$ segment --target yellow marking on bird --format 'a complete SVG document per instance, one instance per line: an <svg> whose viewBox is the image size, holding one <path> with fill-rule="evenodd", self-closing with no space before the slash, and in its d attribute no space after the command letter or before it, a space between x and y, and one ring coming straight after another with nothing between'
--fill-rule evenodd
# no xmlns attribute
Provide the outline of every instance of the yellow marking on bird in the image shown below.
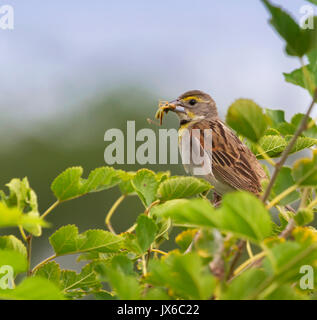
<svg viewBox="0 0 317 320"><path fill-rule="evenodd" d="M188 111L186 112L189 118L193 119L197 116L192 112Z"/></svg>
<svg viewBox="0 0 317 320"><path fill-rule="evenodd" d="M198 101L199 102L209 102L207 101L206 101L200 97L198 96L192 95L194 96L188 96L182 99L184 101L186 101L194 99Z"/></svg>

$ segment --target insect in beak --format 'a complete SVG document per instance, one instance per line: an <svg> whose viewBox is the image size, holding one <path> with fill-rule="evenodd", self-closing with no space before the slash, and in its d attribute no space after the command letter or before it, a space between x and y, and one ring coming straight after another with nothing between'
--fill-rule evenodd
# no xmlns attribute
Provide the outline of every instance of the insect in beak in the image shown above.
<svg viewBox="0 0 317 320"><path fill-rule="evenodd" d="M162 125L163 117L164 117L164 113L168 113L170 111L184 113L186 113L185 108L178 105L177 106L178 102L179 101L175 100L170 102L164 101L160 101L159 106L159 108L155 115L155 118L160 120L160 125Z"/></svg>

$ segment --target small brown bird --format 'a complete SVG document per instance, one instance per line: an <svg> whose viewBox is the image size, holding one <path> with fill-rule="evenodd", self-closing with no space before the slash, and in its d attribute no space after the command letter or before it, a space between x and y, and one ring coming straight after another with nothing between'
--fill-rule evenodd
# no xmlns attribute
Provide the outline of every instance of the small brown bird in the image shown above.
<svg viewBox="0 0 317 320"><path fill-rule="evenodd" d="M182 150L184 143L184 137L189 134L190 140L191 152L194 153L195 149L192 145L194 140L199 146L200 153L205 155L203 160L204 164L211 166L211 170L201 176L212 184L214 188L216 199L219 199L225 193L236 189L249 191L257 195L262 191L261 184L261 180L267 177L265 172L253 153L249 149L235 134L232 130L225 125L219 118L215 101L207 94L198 90L193 90L184 93L175 100L168 103L160 108L156 116L162 120L163 112L174 111L180 119L179 138L179 145L181 150L183 163L184 161ZM192 175L197 175L194 170L198 163L189 162L184 164L185 170ZM205 128L207 133L204 133Z"/></svg>

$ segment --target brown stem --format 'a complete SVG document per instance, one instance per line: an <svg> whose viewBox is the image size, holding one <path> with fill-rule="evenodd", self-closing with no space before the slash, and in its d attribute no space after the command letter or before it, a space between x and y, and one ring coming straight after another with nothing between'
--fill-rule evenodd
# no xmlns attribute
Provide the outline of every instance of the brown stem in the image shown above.
<svg viewBox="0 0 317 320"><path fill-rule="evenodd" d="M152 202L149 207L146 208L144 212L145 215L149 215L150 210L156 205L158 205L160 202L160 200L155 200L157 201Z"/></svg>
<svg viewBox="0 0 317 320"><path fill-rule="evenodd" d="M193 239L192 241L186 250L185 250L184 254L186 254L190 253L193 249L194 246L201 234L201 230L198 230L195 234Z"/></svg>
<svg viewBox="0 0 317 320"><path fill-rule="evenodd" d="M214 231L214 235L215 241L217 245L217 249L214 255L213 260L209 263L209 267L213 275L221 280L224 277L225 273L225 266L223 258L224 244L222 236L220 232L219 231L215 229Z"/></svg>
<svg viewBox="0 0 317 320"><path fill-rule="evenodd" d="M31 259L32 243L32 235L30 235L32 234L28 235L26 239L27 249L27 255L28 267L27 276L31 276L32 274L31 263Z"/></svg>
<svg viewBox="0 0 317 320"><path fill-rule="evenodd" d="M267 200L269 196L279 172L284 164L295 143L297 139L300 135L306 128L309 117L310 114L317 99L317 88L314 93L313 99L308 109L299 126L297 130L285 149L284 150L281 156L281 159L277 162L273 173L268 186L261 200L265 203Z"/></svg>
<svg viewBox="0 0 317 320"><path fill-rule="evenodd" d="M284 230L283 230L279 236L280 238L284 238L284 239L288 238L288 237L292 232L295 227L295 222L293 218L292 218L290 219L289 219L288 223Z"/></svg>
<svg viewBox="0 0 317 320"><path fill-rule="evenodd" d="M237 252L236 253L234 257L230 266L230 268L227 276L227 280L230 280L233 274L237 263L242 253L244 246L245 248L246 241L242 240L240 240L238 244Z"/></svg>

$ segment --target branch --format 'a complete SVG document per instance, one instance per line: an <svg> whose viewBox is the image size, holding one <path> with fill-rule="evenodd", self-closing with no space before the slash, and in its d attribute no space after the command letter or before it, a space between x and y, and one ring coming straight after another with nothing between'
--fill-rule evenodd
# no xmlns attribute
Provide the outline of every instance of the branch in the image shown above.
<svg viewBox="0 0 317 320"><path fill-rule="evenodd" d="M279 238L284 238L284 239L288 238L288 237L292 232L295 227L295 222L293 218L292 218L290 219L289 219L288 223L284 230L283 230L279 236Z"/></svg>
<svg viewBox="0 0 317 320"><path fill-rule="evenodd" d="M294 135L287 146L284 150L281 156L281 159L276 163L274 171L268 186L262 198L262 200L265 204L269 196L279 172L284 164L295 143L297 139L304 130L306 129L309 116L317 99L317 88L314 93L313 99L309 107L298 128Z"/></svg>
<svg viewBox="0 0 317 320"><path fill-rule="evenodd" d="M40 267L46 263L56 258L58 256L55 254L47 258L41 262L32 269L31 274L32 274Z"/></svg>
<svg viewBox="0 0 317 320"><path fill-rule="evenodd" d="M31 260L32 244L32 234L31 234L29 235L28 235L26 239L27 247L27 252L28 268L27 274L29 277L32 273L31 268Z"/></svg>
<svg viewBox="0 0 317 320"><path fill-rule="evenodd" d="M105 223L109 230L114 234L116 234L115 230L114 230L110 221L111 218L115 211L124 199L125 199L126 195L124 195L126 194L122 195L118 198L109 211L106 216Z"/></svg>
<svg viewBox="0 0 317 320"><path fill-rule="evenodd" d="M224 247L223 239L221 233L217 230L215 228L214 233L214 238L217 245L217 249L214 255L213 260L209 263L209 267L214 276L215 276L220 279L223 279L225 272L225 268L224 261L222 255L223 255Z"/></svg>
<svg viewBox="0 0 317 320"><path fill-rule="evenodd" d="M52 204L41 216L41 219L45 218L48 214L60 204L60 201L58 200Z"/></svg>
<svg viewBox="0 0 317 320"><path fill-rule="evenodd" d="M237 251L234 257L230 266L230 268L227 276L227 280L231 280L232 277L234 272L235 267L239 259L246 244L246 241L242 240L239 241Z"/></svg>

